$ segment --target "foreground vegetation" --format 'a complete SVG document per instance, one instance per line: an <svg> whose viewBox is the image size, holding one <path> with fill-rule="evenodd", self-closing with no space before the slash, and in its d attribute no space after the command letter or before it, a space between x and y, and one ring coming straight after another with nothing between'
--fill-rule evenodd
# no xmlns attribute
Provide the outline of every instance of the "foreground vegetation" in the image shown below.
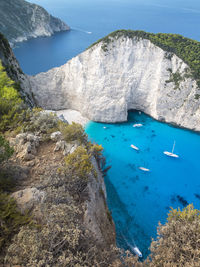
<svg viewBox="0 0 200 267"><path fill-rule="evenodd" d="M1 64L0 66L0 265L5 264L25 266L49 266L86 267L90 266L111 267L129 266L142 267L163 267L167 266L172 267L177 266L196 267L200 266L200 212L190 205L182 210L171 210L166 225L159 225L157 239L153 241L151 245L149 258L143 262L138 261L134 256L115 247L114 242L107 243L99 243L90 230L85 227L83 222L86 207L86 203L89 199L88 183L92 180L97 181L97 171L92 163L96 159L99 166L102 158L102 147L88 142L86 134L81 126L74 123L70 125L60 121L55 115L45 113L40 109L28 109L19 94L13 83L8 77ZM56 131L61 131L63 145L71 144L76 145L76 149L70 153L57 159L57 165L55 165L57 153L52 156L48 149L46 153L36 160L40 163L31 172L36 175L36 181L32 181L28 186L35 187L46 196L45 201L38 204L29 211L21 212L15 200L9 196L14 191L24 182L19 179L20 183L11 176L6 166L14 151L4 137L12 137L21 132L27 132L40 135L42 154L46 147L51 145L50 135ZM108 217L109 225L104 226L103 230L108 235L108 229L112 229L112 219ZM105 199L103 191L99 190L99 194ZM145 33L136 32L139 38ZM131 32L126 31L128 35L137 36ZM12 160L9 164L9 170L12 166ZM172 37L168 42L174 42ZM125 33L120 31L116 34ZM41 171L40 176L37 171ZM161 36L157 39L162 40Z"/></svg>
<svg viewBox="0 0 200 267"><path fill-rule="evenodd" d="M107 36L99 40L91 46L91 47L102 41L103 43L102 47L105 52L107 50L107 46L112 40L112 38L126 37L130 38L147 39L157 46L161 48L169 54L165 54L169 59L172 55L170 53L174 53L186 63L191 68L193 77L197 82L200 89L200 42L182 36L178 34L169 34L161 33L155 34L142 31L122 30L118 30L113 32Z"/></svg>

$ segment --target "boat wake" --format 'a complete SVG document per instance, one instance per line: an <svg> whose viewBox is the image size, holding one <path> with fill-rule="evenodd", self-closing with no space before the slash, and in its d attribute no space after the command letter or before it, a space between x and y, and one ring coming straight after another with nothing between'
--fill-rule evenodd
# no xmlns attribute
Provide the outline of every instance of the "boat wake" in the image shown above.
<svg viewBox="0 0 200 267"><path fill-rule="evenodd" d="M81 32L88 34L92 34L92 32L84 30L85 29L75 28L74 27L70 29Z"/></svg>
<svg viewBox="0 0 200 267"><path fill-rule="evenodd" d="M122 234L121 234L123 238L123 239L125 242L129 250L134 254L141 258L143 257L142 253L138 247L136 245L133 239L131 243L129 243L126 237ZM133 245L131 244L132 242L133 244Z"/></svg>

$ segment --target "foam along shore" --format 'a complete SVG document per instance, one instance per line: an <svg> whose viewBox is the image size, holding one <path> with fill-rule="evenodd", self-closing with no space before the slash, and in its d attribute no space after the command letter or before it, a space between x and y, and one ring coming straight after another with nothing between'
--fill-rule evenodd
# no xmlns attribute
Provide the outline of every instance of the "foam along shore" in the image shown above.
<svg viewBox="0 0 200 267"><path fill-rule="evenodd" d="M87 118L82 116L81 113L75 110L69 109L65 109L67 110L63 110L55 111L51 110L51 112L53 112L57 114L57 116L59 116L63 115L64 119L65 119L71 124L73 122L81 124L83 127L89 122L89 118L88 120Z"/></svg>

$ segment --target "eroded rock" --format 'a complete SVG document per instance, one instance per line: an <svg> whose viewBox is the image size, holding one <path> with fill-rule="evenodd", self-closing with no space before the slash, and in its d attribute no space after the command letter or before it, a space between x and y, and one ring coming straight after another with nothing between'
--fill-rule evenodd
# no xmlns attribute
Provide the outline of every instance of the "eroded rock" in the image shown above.
<svg viewBox="0 0 200 267"><path fill-rule="evenodd" d="M61 137L62 135L60 131L55 131L57 132L53 132L50 137L52 141L57 141L61 140Z"/></svg>
<svg viewBox="0 0 200 267"><path fill-rule="evenodd" d="M12 194L12 196L16 201L18 206L22 212L33 209L35 205L39 204L37 203L42 203L45 199L45 192L43 191L38 190L38 189L34 187L32 188L27 188L23 190L18 191Z"/></svg>

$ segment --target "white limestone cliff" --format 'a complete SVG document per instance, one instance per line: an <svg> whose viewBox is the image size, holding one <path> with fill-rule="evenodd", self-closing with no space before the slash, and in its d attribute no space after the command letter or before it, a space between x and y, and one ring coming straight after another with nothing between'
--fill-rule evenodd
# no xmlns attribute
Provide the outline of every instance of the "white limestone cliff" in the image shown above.
<svg viewBox="0 0 200 267"><path fill-rule="evenodd" d="M179 126L195 130L200 131L200 98L199 100L200 91L195 81L192 77L190 68L179 58L174 53L170 56L167 52L156 46L148 40L125 37L113 38L106 46L101 42L97 44L71 60L61 67L52 69L45 73L41 73L35 76L30 78L33 93L38 105L46 109L60 110L61 109L74 109L81 112L81 114L91 120L105 122L119 122L127 120L127 111L131 109L135 109L143 111L156 119L175 124ZM173 80L173 74L178 74L179 78L178 83Z"/></svg>

